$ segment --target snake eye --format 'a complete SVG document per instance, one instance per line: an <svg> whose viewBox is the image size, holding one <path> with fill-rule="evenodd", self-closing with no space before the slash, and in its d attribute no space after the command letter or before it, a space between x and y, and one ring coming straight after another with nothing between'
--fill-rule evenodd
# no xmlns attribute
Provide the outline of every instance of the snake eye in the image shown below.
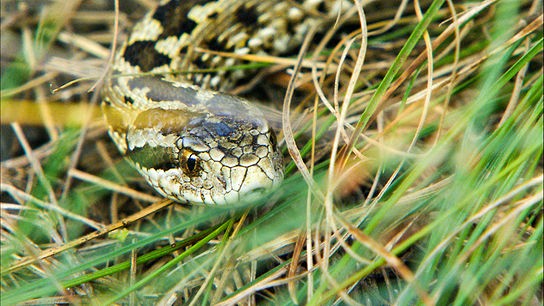
<svg viewBox="0 0 544 306"><path fill-rule="evenodd" d="M195 154L190 151L184 151L182 155L181 163L185 170L189 173L193 173L198 169L199 163L199 157Z"/></svg>

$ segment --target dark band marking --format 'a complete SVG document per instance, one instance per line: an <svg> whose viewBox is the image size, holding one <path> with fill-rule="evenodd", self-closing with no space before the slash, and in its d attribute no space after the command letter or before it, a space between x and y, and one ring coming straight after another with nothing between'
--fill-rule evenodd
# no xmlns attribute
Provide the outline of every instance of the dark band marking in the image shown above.
<svg viewBox="0 0 544 306"><path fill-rule="evenodd" d="M160 34L159 39L162 39L171 36L179 36L183 33L190 33L197 26L196 22L187 18L186 16L187 8L187 4L183 5L183 1L171 1L166 4L157 8L153 16L153 18L159 21L163 27L164 31Z"/></svg>
<svg viewBox="0 0 544 306"><path fill-rule="evenodd" d="M210 67L209 63L207 63L203 61L201 56L199 56L195 58L192 63L196 68L201 69L208 69Z"/></svg>
<svg viewBox="0 0 544 306"><path fill-rule="evenodd" d="M208 19L212 20L216 19L219 15L217 11L212 12L209 16L208 14Z"/></svg>
<svg viewBox="0 0 544 306"><path fill-rule="evenodd" d="M246 7L242 6L236 10L235 14L238 21L244 25L248 27L250 26L255 28L258 24L258 18L259 14L258 13L254 7Z"/></svg>
<svg viewBox="0 0 544 306"><path fill-rule="evenodd" d="M179 101L186 105L191 106L198 105L202 103L196 96L196 90L188 87L178 87L172 86L172 83L163 80L157 77L145 76L141 77L137 77L129 80L128 85L131 88L149 88L150 90L146 95L147 98L154 102L169 101Z"/></svg>
<svg viewBox="0 0 544 306"><path fill-rule="evenodd" d="M317 10L321 13L327 14L328 12L327 13L327 8L324 1L320 2L317 8Z"/></svg>
<svg viewBox="0 0 544 306"><path fill-rule="evenodd" d="M124 102L132 105L134 102L133 98L132 98L128 96L124 96Z"/></svg>
<svg viewBox="0 0 544 306"><path fill-rule="evenodd" d="M179 37L182 33L190 33L197 27L197 23L187 17L187 13L195 6L204 4L212 0L196 0L191 1L183 0L173 0L162 6L159 6L155 11L152 17L160 22L163 27L163 31L158 38L161 39L171 36Z"/></svg>
<svg viewBox="0 0 544 306"><path fill-rule="evenodd" d="M171 59L167 56L158 52L154 47L157 41L137 41L132 44L127 46L122 57L133 66L138 66L142 72L147 72L151 70L156 67L164 65L168 65L171 63Z"/></svg>
<svg viewBox="0 0 544 306"><path fill-rule="evenodd" d="M208 41L207 44L207 48L211 50L218 51L233 51L234 49L232 46L229 48L226 47L224 42L221 42L217 40L217 37L212 38L214 39Z"/></svg>

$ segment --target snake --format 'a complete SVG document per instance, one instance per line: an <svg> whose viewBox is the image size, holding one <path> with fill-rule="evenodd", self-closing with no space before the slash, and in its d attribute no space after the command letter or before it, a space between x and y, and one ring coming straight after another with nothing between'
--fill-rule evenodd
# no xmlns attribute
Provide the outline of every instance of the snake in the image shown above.
<svg viewBox="0 0 544 306"><path fill-rule="evenodd" d="M222 205L236 202L252 194L259 194L281 185L284 175L283 156L279 149L276 134L262 110L249 100L226 93L238 82L251 79L256 73L250 69L228 69L244 65L243 55L278 56L293 54L301 44L309 29L325 19L352 5L344 0L170 0L162 1L135 24L116 52L110 74L102 91L102 108L108 127L108 133L120 152L158 193L165 197L181 203ZM236 55L226 57L224 53Z"/></svg>

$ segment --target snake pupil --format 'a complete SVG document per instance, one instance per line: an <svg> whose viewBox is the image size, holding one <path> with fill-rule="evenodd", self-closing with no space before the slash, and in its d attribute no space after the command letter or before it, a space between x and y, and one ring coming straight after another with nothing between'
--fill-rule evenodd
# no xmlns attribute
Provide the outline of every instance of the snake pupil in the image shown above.
<svg viewBox="0 0 544 306"><path fill-rule="evenodd" d="M193 172L196 168L197 161L197 157L193 154L192 154L187 158L186 165L187 169L191 172Z"/></svg>

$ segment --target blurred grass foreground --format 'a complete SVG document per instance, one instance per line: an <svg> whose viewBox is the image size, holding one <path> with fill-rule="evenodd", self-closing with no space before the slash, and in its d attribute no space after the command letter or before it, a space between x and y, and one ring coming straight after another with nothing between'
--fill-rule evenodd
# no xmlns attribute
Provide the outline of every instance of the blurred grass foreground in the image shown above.
<svg viewBox="0 0 544 306"><path fill-rule="evenodd" d="M1 148L1 305L75 304L170 305L228 304L319 305L542 305L543 255L543 117L543 24L542 1L353 1L354 7L311 38L307 48L281 58L247 57L244 65L224 69L249 69L258 72L258 81L241 84L231 91L261 101L283 125L278 138L285 156L286 178L282 186L259 198L224 207L201 207L175 203L159 198L117 152L108 137L100 113L99 80L106 70L117 21L119 40L153 6L152 1L123 1L117 13L113 1L7 1L2 1ZM300 67L296 56L305 58Z"/></svg>

